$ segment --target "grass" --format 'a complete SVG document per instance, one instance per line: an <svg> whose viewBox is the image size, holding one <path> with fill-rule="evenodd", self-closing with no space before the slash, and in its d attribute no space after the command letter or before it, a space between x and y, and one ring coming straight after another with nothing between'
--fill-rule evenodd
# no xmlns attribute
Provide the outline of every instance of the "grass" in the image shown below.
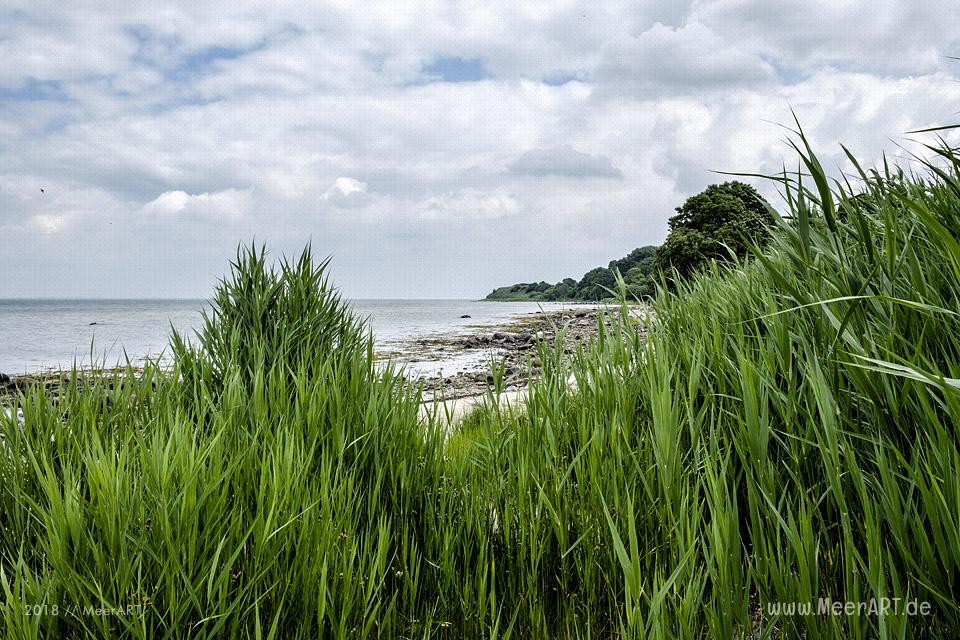
<svg viewBox="0 0 960 640"><path fill-rule="evenodd" d="M664 637L949 638L960 624L960 158L947 147L916 176L888 166L833 185L801 138L804 175L781 177L789 211L779 220L773 248L732 269L715 270L655 298L656 323L644 339L625 310L567 365L553 344L538 345L543 371L521 408L490 401L449 438L439 424L418 422L419 390L408 387L395 369L374 367L371 337L336 295L309 253L273 271L260 250L244 250L217 291L213 312L193 342L173 335L173 375L151 366L62 391L58 404L36 390L16 397L25 424L0 413L0 618L5 637L176 638L548 638ZM782 615L771 604L819 601L856 602L900 598L897 610L847 615ZM929 602L928 615L907 615L906 603ZM82 610L84 605L117 610L98 616Z"/></svg>

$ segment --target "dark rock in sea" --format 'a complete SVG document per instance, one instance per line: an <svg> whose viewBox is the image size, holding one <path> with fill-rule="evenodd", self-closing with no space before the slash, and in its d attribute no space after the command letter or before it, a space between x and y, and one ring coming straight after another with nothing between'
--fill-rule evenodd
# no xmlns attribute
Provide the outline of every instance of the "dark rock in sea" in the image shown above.
<svg viewBox="0 0 960 640"><path fill-rule="evenodd" d="M99 324L96 322L93 322L89 323L89 326L93 326Z"/></svg>
<svg viewBox="0 0 960 640"><path fill-rule="evenodd" d="M460 318L471 318L472 316L468 314L463 314L465 315L461 315Z"/></svg>

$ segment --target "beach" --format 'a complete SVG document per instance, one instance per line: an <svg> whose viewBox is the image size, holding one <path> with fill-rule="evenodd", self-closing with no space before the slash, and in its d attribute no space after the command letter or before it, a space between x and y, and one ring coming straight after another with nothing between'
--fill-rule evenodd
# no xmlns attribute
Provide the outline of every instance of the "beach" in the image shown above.
<svg viewBox="0 0 960 640"><path fill-rule="evenodd" d="M496 303L498 308L476 319L456 317L457 321L433 319L424 331L409 327L384 331L390 338L376 338L375 358L382 367L388 364L401 368L408 380L415 384L422 383L424 405L440 401L456 409L458 415L474 403L464 399L480 397L494 383L493 366L502 371L501 389L510 397L517 396L541 370L538 345L552 346L560 337L565 358L571 357L579 345L585 344L595 337L605 311L617 312L601 305L575 304L534 305L521 303ZM0 403L9 404L16 392L39 386L56 399L65 376L73 367L49 367L19 375L0 372ZM115 374L124 371L124 366L100 367L80 364L80 378ZM181 325L187 325L189 317L182 307L177 308ZM142 369L142 360L137 353L130 363L135 370ZM638 306L631 310L638 320L643 317L645 308ZM447 313L478 308L465 307L445 309ZM517 311L510 313L511 304Z"/></svg>

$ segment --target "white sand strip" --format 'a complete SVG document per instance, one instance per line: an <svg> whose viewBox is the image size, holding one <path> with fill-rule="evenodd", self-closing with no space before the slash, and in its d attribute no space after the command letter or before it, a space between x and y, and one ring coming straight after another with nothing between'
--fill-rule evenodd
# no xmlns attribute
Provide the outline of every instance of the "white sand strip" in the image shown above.
<svg viewBox="0 0 960 640"><path fill-rule="evenodd" d="M421 403L419 411L420 420L427 420L431 415L435 415L440 422L444 422L451 426L457 423L473 409L488 401L490 396L484 394L453 398L443 401L439 399ZM526 395L526 388L503 391L498 398L501 406L516 406L524 402Z"/></svg>

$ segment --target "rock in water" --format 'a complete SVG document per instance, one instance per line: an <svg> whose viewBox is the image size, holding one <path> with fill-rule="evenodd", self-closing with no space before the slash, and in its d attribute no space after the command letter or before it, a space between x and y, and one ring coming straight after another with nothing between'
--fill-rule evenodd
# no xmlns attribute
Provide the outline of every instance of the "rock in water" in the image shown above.
<svg viewBox="0 0 960 640"><path fill-rule="evenodd" d="M461 319L471 318L472 316L468 314L465 314L460 316Z"/></svg>

